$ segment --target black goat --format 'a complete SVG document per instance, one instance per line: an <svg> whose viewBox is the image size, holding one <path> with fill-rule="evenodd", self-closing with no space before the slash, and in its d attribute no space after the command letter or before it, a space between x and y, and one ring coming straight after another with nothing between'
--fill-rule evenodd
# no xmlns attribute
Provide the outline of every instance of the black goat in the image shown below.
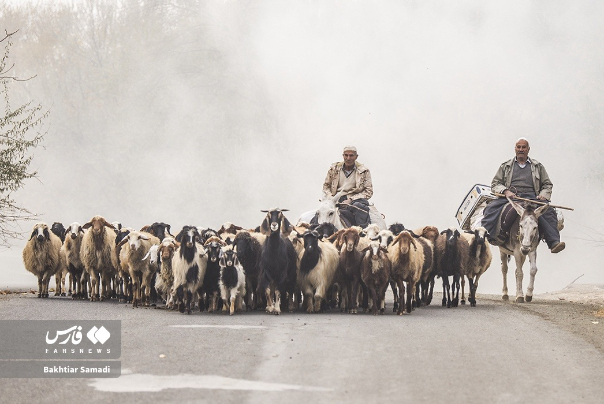
<svg viewBox="0 0 604 404"><path fill-rule="evenodd" d="M266 313L280 314L283 306L284 308L293 309L293 304L292 300L296 281L296 275L297 255L292 243L286 236L291 230L291 224L282 213L288 210L277 208L262 212L268 213L260 227L262 233L267 235L262 251L260 265L261 271L259 283L259 288L265 292L267 301ZM283 305L281 300L282 296L284 298Z"/></svg>
<svg viewBox="0 0 604 404"><path fill-rule="evenodd" d="M209 313L217 311L222 307L222 301L219 302L220 291L219 287L220 271L221 269L219 259L220 261L221 248L227 244L224 241L218 237L214 236L208 239L204 245L208 254L208 261L202 287L198 292L200 296L205 295L205 299L201 299L205 304L200 306L200 311L204 311L205 307Z"/></svg>
<svg viewBox="0 0 604 404"><path fill-rule="evenodd" d="M466 267L469 250L468 244L464 239L460 237L460 232L456 229L450 228L442 231L436 241L435 245L436 267L437 275L441 276L443 283L443 296L442 305L448 307L456 307L459 302L460 277ZM453 276L453 299L451 293L449 281L449 276Z"/></svg>
<svg viewBox="0 0 604 404"><path fill-rule="evenodd" d="M247 293L246 291L246 303L249 310L254 310L263 304L263 299L262 294L258 290L262 249L266 236L259 233L251 233L247 231L240 231L236 236L234 240L234 247L236 251L238 259L242 266L245 272Z"/></svg>

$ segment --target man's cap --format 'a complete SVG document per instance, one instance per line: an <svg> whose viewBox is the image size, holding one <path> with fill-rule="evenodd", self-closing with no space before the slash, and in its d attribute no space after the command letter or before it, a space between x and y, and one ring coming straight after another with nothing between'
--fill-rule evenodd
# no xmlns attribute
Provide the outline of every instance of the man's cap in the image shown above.
<svg viewBox="0 0 604 404"><path fill-rule="evenodd" d="M345 146L343 150L343 152L350 151L357 153L357 150L355 146Z"/></svg>

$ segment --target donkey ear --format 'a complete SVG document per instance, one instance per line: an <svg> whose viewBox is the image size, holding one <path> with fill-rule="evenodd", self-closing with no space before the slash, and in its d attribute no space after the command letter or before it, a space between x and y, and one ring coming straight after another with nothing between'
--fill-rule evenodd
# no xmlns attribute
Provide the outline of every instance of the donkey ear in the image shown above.
<svg viewBox="0 0 604 404"><path fill-rule="evenodd" d="M549 206L549 204L547 204L540 207L534 211L536 218L538 218L548 210Z"/></svg>
<svg viewBox="0 0 604 404"><path fill-rule="evenodd" d="M512 206L516 211L520 217L522 217L526 209L519 204L515 202L510 198L508 196L508 200Z"/></svg>

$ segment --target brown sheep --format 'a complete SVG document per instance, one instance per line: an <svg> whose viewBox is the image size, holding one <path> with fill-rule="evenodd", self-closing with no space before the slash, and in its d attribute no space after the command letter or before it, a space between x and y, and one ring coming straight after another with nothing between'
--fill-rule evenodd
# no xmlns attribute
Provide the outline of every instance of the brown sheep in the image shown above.
<svg viewBox="0 0 604 404"><path fill-rule="evenodd" d="M90 301L99 300L100 284L102 279L102 293L100 297L101 300L112 297L111 284L114 280L116 273L113 256L116 235L115 231L108 231L107 227L111 229L115 229L113 225L108 222L101 216L96 215L90 221L82 226L83 230L91 229L84 234L81 247L80 257L91 284L90 297Z"/></svg>
<svg viewBox="0 0 604 404"><path fill-rule="evenodd" d="M415 294L416 286L420 281L425 258L422 243L416 240L411 232L404 230L396 236L394 240L387 250L392 263L392 277L397 284L399 292L399 300L401 304L398 311L398 315L402 315L405 310L410 314L412 309L412 301ZM407 285L406 289L407 295L405 300L405 282Z"/></svg>

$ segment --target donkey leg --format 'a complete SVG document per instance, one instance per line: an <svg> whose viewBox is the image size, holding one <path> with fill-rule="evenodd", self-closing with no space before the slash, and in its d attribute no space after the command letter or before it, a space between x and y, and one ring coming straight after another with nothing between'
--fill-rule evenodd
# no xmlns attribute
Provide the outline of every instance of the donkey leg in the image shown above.
<svg viewBox="0 0 604 404"><path fill-rule="evenodd" d="M523 266L526 256L520 253L515 256L516 265L516 269L515 273L516 277L516 303L524 303L524 296L522 284L523 280Z"/></svg>
<svg viewBox="0 0 604 404"><path fill-rule="evenodd" d="M527 288L526 297L526 302L531 302L533 296L534 284L535 276L538 270L536 264L536 249L528 254L530 266L530 277L529 284Z"/></svg>
<svg viewBox="0 0 604 404"><path fill-rule="evenodd" d="M502 297L503 300L507 301L509 300L508 291L507 281L508 267L508 255L500 250L501 268L503 278Z"/></svg>

